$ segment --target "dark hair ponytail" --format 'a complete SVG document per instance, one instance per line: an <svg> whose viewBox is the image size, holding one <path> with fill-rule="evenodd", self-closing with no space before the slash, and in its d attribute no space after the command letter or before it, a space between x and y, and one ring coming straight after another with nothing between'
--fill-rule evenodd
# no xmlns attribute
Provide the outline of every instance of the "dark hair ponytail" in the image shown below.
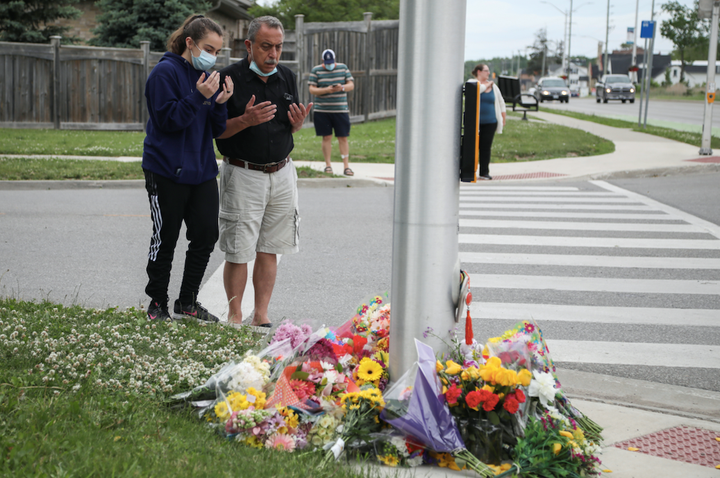
<svg viewBox="0 0 720 478"><path fill-rule="evenodd" d="M482 63L477 65L476 65L472 71L472 75L476 77L478 72L483 70L487 65Z"/></svg>
<svg viewBox="0 0 720 478"><path fill-rule="evenodd" d="M199 14L195 14L188 17L184 22L181 27L172 34L168 40L167 45L167 50L178 55L182 55L186 49L185 39L188 37L192 38L196 43L201 40L210 32L216 32L221 38L223 35L223 30L216 22Z"/></svg>

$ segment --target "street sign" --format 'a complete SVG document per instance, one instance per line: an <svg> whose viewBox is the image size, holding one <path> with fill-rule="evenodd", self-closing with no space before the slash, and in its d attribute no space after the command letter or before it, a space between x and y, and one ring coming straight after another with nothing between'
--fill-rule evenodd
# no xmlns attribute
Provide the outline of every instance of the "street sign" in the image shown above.
<svg viewBox="0 0 720 478"><path fill-rule="evenodd" d="M653 38L653 33L655 22L653 21L642 21L640 35L641 38L649 38L647 39Z"/></svg>

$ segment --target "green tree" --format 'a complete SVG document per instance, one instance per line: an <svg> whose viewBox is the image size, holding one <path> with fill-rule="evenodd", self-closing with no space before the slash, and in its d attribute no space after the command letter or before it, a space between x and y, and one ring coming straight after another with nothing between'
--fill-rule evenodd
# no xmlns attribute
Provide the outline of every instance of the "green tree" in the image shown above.
<svg viewBox="0 0 720 478"><path fill-rule="evenodd" d="M102 12L97 18L99 25L93 32L95 36L89 43L96 46L139 48L139 42L145 40L150 41L150 48L154 51L165 51L167 39L183 22L187 17L193 14L206 12L209 8L209 4L203 0L98 0L97 5Z"/></svg>
<svg viewBox="0 0 720 478"><path fill-rule="evenodd" d="M556 42L547 38L547 30L543 28L535 32L535 39L533 45L526 47L531 51L527 66L528 72L540 76L544 76L553 65L560 64L562 59L562 53L564 49L564 44L562 41ZM555 49L551 49L551 43L554 43ZM543 64L545 68L543 71Z"/></svg>
<svg viewBox="0 0 720 478"><path fill-rule="evenodd" d="M50 36L62 35L70 28L48 24L58 19L72 19L80 16L82 12L72 6L79 0L6 0L0 3L0 41L16 42L47 43ZM77 41L76 37L64 37L63 42L67 43Z"/></svg>
<svg viewBox="0 0 720 478"><path fill-rule="evenodd" d="M660 32L662 36L672 41L675 47L675 51L681 62L681 67L680 82L684 82L685 62L685 57L686 51L698 45L703 37L703 32L702 25L698 17L698 13L697 0L692 8L680 4L677 0L673 0L662 5L661 9L670 15L670 19L662 22Z"/></svg>
<svg viewBox="0 0 720 478"><path fill-rule="evenodd" d="M304 22L358 21L363 19L363 12L372 12L374 20L399 19L399 0L277 0L268 6L257 5L249 9L249 13L255 17L270 15L278 18L287 29L294 29L295 21L295 15L300 14L305 15Z"/></svg>

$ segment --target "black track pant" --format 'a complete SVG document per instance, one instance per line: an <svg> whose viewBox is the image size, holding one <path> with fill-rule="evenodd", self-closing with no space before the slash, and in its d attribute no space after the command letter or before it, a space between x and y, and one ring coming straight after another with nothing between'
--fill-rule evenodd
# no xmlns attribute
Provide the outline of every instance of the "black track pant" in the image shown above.
<svg viewBox="0 0 720 478"><path fill-rule="evenodd" d="M145 292L154 300L162 304L168 303L168 289L174 252L183 221L186 225L189 244L186 256L179 298L183 304L192 304L196 299L204 273L218 237L218 221L219 201L217 181L213 179L198 185L178 184L164 177L145 170L146 187L149 197L153 230L148 257L147 271L149 279Z"/></svg>
<svg viewBox="0 0 720 478"><path fill-rule="evenodd" d="M491 157L491 151L493 140L497 127L497 123L492 123L488 124L481 124L479 130L479 167L478 176L489 176L489 165Z"/></svg>

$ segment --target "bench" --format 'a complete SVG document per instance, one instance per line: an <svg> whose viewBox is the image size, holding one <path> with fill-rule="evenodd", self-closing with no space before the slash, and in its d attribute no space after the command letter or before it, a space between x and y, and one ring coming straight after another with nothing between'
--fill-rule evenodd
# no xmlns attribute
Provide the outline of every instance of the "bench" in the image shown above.
<svg viewBox="0 0 720 478"><path fill-rule="evenodd" d="M515 77L503 76L498 76L496 82L506 104L512 104L512 111L523 111L523 116L522 120L527 120L526 115L527 111L538 111L539 104L536 97L528 93L522 93L519 79Z"/></svg>

